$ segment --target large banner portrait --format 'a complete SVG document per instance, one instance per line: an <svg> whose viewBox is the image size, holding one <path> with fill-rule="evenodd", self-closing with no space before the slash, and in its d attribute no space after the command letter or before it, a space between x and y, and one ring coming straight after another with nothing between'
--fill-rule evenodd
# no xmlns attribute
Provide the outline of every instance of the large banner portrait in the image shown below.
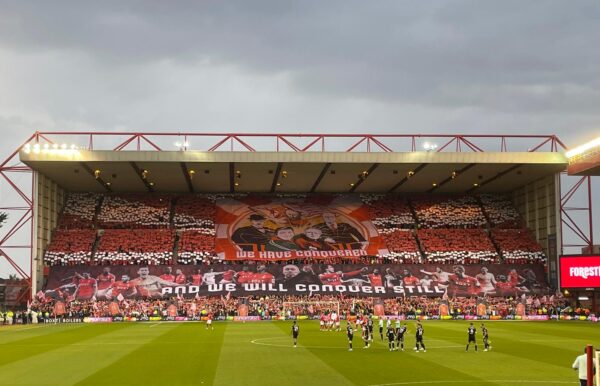
<svg viewBox="0 0 600 386"><path fill-rule="evenodd" d="M375 265L367 264L259 264L248 265L216 264L208 266L190 266L186 265L166 266L74 266L52 267L43 298L63 301L82 300L111 300L120 301L131 298L157 298L215 296L235 297L279 295L305 295L320 294L383 298L419 296L439 297L484 296L515 296L546 293L547 287L542 266L506 265L410 265L388 264Z"/></svg>
<svg viewBox="0 0 600 386"><path fill-rule="evenodd" d="M224 199L217 201L216 226L216 251L220 259L229 260L261 259L270 260L286 260L300 258L322 258L341 257L351 259L371 255L380 255L387 254L385 243L370 220L368 209L358 197L346 196L314 196L303 198L280 198L249 196L238 199Z"/></svg>

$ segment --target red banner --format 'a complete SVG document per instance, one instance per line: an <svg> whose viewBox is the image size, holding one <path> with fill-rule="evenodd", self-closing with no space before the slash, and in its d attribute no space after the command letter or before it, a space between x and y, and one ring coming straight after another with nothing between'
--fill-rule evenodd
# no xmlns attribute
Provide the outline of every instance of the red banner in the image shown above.
<svg viewBox="0 0 600 386"><path fill-rule="evenodd" d="M560 288L600 288L600 256L560 256Z"/></svg>
<svg viewBox="0 0 600 386"><path fill-rule="evenodd" d="M216 252L221 259L232 260L260 259L269 260L287 260L299 258L329 258L333 257L356 258L388 253L385 244L370 220L368 209L357 196L314 196L303 198L276 198L253 196L236 199L222 199L217 202L216 225Z"/></svg>

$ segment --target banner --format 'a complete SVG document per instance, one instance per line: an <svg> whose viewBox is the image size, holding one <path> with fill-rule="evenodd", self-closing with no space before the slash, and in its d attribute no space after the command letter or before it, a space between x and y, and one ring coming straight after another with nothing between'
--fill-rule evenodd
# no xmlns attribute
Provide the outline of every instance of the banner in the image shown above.
<svg viewBox="0 0 600 386"><path fill-rule="evenodd" d="M320 294L383 298L413 296L445 297L464 296L519 296L532 293L546 293L547 289L543 267L539 265L413 265L383 264L379 265L357 264L328 265L324 264L260 264L238 265L215 264L208 266L75 266L51 267L47 288L44 292L44 298L63 301L80 300L114 300L120 295L126 299L141 297L161 298L207 296L220 296L224 302L231 297L242 297L260 295L305 295ZM97 291L98 276L108 284L104 291ZM173 282L174 275L186 280Z"/></svg>
<svg viewBox="0 0 600 386"><path fill-rule="evenodd" d="M314 196L303 198L280 198L253 196L248 196L237 199L222 199L217 201L216 224L216 253L220 259L233 260L287 260L301 258L323 258L340 257L354 259L364 256L383 255L388 253L385 243L370 220L368 209L357 196Z"/></svg>

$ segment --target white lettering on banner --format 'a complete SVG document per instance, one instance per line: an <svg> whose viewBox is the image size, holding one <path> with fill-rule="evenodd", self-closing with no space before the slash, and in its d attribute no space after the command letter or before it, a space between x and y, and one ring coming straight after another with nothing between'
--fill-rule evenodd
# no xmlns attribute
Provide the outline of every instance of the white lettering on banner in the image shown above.
<svg viewBox="0 0 600 386"><path fill-rule="evenodd" d="M590 277L600 277L600 266L592 266L590 267L570 267L569 272L571 276L577 277L581 277L585 279L587 279Z"/></svg>
<svg viewBox="0 0 600 386"><path fill-rule="evenodd" d="M262 251L256 253L252 251L239 251L235 254L237 259L251 259L257 257L261 259L279 259L302 258L316 258L320 257L324 258L333 257L354 257L367 256L367 251L360 249L346 249L344 250L322 251L309 250L305 251Z"/></svg>
<svg viewBox="0 0 600 386"><path fill-rule="evenodd" d="M276 284L272 283L245 283L239 285L235 283L227 283L225 284L212 284L207 286L207 291L211 293L235 293L239 291L252 292L261 292L282 293L291 291L299 293L306 293L310 292L321 293L346 293L379 294L383 295L390 294L410 295L433 294L442 295L446 291L436 286L432 288L424 286L396 286L389 288L381 286L361 286L340 284L335 286L328 284L296 284L294 288L286 288L284 284L280 283ZM165 287L161 289L162 295L197 294L202 293L200 287L196 285L187 286Z"/></svg>

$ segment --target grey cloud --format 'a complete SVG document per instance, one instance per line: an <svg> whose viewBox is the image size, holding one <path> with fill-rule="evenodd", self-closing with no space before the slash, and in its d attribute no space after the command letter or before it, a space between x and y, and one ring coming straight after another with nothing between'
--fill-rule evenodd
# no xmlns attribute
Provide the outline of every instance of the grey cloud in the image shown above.
<svg viewBox="0 0 600 386"><path fill-rule="evenodd" d="M139 65L167 59L186 62L208 61L237 66L249 72L291 74L295 87L308 95L351 96L387 101L449 107L477 105L490 110L507 111L553 110L557 108L581 111L588 111L600 102L598 94L600 50L592 49L600 34L600 7L597 2L530 1L484 2L480 1L410 2L308 2L288 3L276 1L241 2L133 2L106 2L58 4L54 2L29 3L7 8L0 32L0 44L13 49L50 50L71 50L82 52L107 65ZM481 98L480 93L494 96Z"/></svg>

